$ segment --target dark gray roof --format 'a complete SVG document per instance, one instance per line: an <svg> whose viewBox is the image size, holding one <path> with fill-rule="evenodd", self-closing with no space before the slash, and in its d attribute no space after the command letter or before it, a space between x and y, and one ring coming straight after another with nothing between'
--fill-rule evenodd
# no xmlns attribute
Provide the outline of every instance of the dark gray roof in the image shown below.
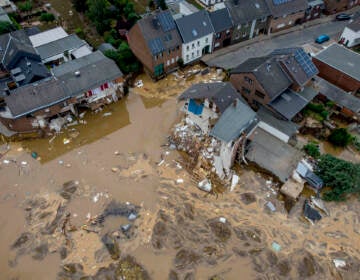
<svg viewBox="0 0 360 280"><path fill-rule="evenodd" d="M61 80L67 90L71 96L76 96L88 90L99 86L107 82L123 76L120 70L116 65L114 61L104 56L99 50L88 55L82 57L62 64L52 69L55 77ZM76 77L75 72L80 70L80 75Z"/></svg>
<svg viewBox="0 0 360 280"><path fill-rule="evenodd" d="M175 21L179 31L184 43L187 43L196 40L205 36L213 33L214 31L208 12L205 10L201 10L197 12L180 18Z"/></svg>
<svg viewBox="0 0 360 280"><path fill-rule="evenodd" d="M356 32L360 31L360 18L356 18L358 19L354 19L353 22L352 22L346 26L348 28L354 31L355 32Z"/></svg>
<svg viewBox="0 0 360 280"><path fill-rule="evenodd" d="M223 114L222 114L212 130L211 129L210 135L223 141L228 143L236 139L240 136L242 132L246 131L248 127L257 122L256 118L256 114L247 104L240 100L236 98L236 102L228 107Z"/></svg>
<svg viewBox="0 0 360 280"><path fill-rule="evenodd" d="M47 68L46 66L45 66L40 62L31 58L26 57L22 57L18 62L15 69L19 69L17 73L12 75L13 79L21 86L26 84L31 83L36 81L50 76L51 74ZM19 76L21 76L22 74L24 79L20 79Z"/></svg>
<svg viewBox="0 0 360 280"><path fill-rule="evenodd" d="M267 3L271 13L274 17L280 17L284 15L288 15L302 11L305 11L308 6L308 4L307 0L266 0Z"/></svg>
<svg viewBox="0 0 360 280"><path fill-rule="evenodd" d="M316 86L319 92L320 93L326 96L329 100L333 101L340 106L344 107L356 113L360 113L360 98L358 98L346 92L325 80L319 77L316 80Z"/></svg>
<svg viewBox="0 0 360 280"><path fill-rule="evenodd" d="M266 108L262 106L261 106L257 113L259 120L264 122L285 134L290 137L291 137L296 134L299 128L299 125L287 120L282 120L277 118L271 111Z"/></svg>
<svg viewBox="0 0 360 280"><path fill-rule="evenodd" d="M214 28L214 31L217 32L221 32L226 30L232 28L232 23L231 18L229 12L227 8L223 8L223 9L216 10L212 12L209 13L210 19Z"/></svg>
<svg viewBox="0 0 360 280"><path fill-rule="evenodd" d="M104 53L108 50L116 50L111 44L107 43L102 43L98 48L98 50L102 52L103 53Z"/></svg>
<svg viewBox="0 0 360 280"><path fill-rule="evenodd" d="M348 75L360 82L360 54L350 50L336 43L334 43L322 51L315 55L315 58Z"/></svg>
<svg viewBox="0 0 360 280"><path fill-rule="evenodd" d="M195 84L190 87L179 96L179 99L182 100L190 98L193 99L204 99L206 98L214 102L221 112L224 112L229 105L236 99L240 99L243 100L241 96L232 85L231 83L227 82L222 82L218 83L201 83Z"/></svg>
<svg viewBox="0 0 360 280"><path fill-rule="evenodd" d="M271 102L269 104L271 107L288 120L290 120L308 104L311 100L309 100L300 94L289 89L288 89L285 91L279 96ZM314 97L317 95L315 91L314 93Z"/></svg>
<svg viewBox="0 0 360 280"><path fill-rule="evenodd" d="M36 48L37 51L43 60L59 54L62 54L67 51L76 49L86 44L86 42L85 41L80 39L76 34L72 34L68 36L51 42L37 47Z"/></svg>
<svg viewBox="0 0 360 280"><path fill-rule="evenodd" d="M264 57L256 58L251 58L247 60L243 63L239 65L231 71L231 74L244 73L253 73L256 77L258 81L262 86L269 96L271 100L275 98L285 90L292 84L292 80L290 78L285 72L275 57L268 56Z"/></svg>
<svg viewBox="0 0 360 280"><path fill-rule="evenodd" d="M0 59L2 63L6 69L11 70L16 64L20 58L25 56L40 61L40 58L33 47L27 35L24 30L18 30L13 32L5 34L0 36Z"/></svg>
<svg viewBox="0 0 360 280"><path fill-rule="evenodd" d="M265 1L266 0L229 0L224 2L229 11L234 24L241 24L250 22L256 19L261 19L267 17L271 15L270 11Z"/></svg>
<svg viewBox="0 0 360 280"><path fill-rule="evenodd" d="M33 27L26 28L24 29L27 35L27 36L31 36L35 35L39 33L41 33L41 31L37 26L33 26Z"/></svg>
<svg viewBox="0 0 360 280"><path fill-rule="evenodd" d="M302 86L306 84L312 77L313 77L320 72L318 70L312 61L310 57L303 49L299 47L289 48L277 49L272 52L271 55L277 56L281 62L282 67L284 67L291 76L293 80L295 80L298 84Z"/></svg>
<svg viewBox="0 0 360 280"><path fill-rule="evenodd" d="M138 24L144 38L147 43L147 46L152 54L155 55L166 50L174 48L182 44L181 38L176 27L174 20L168 10L164 11L156 11L151 14L147 15L143 18L139 20L136 24Z"/></svg>
<svg viewBox="0 0 360 280"><path fill-rule="evenodd" d="M66 92L60 81L53 78L49 79L46 79L36 83L26 85L18 88L12 91L9 96L5 96L4 98L7 105L14 118L17 118L58 103L70 98L70 95L66 93Z"/></svg>
<svg viewBox="0 0 360 280"><path fill-rule="evenodd" d="M287 144L258 127L257 127L250 137L251 141L247 148L246 158L250 161L254 162L263 169L267 170L276 176L281 182L285 182L292 174L302 156L300 151Z"/></svg>

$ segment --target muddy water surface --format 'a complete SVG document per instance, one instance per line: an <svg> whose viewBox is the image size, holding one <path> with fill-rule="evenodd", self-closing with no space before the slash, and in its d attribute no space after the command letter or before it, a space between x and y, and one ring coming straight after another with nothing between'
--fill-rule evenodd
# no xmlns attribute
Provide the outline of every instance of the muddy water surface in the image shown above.
<svg viewBox="0 0 360 280"><path fill-rule="evenodd" d="M170 128L178 118L176 98L158 101L132 94L127 99L108 108L113 114L104 118L101 111L97 116L87 115L87 125L74 126L80 133L65 146L62 141L49 143L49 139L20 143L10 143L11 149L1 160L0 171L0 236L0 269L3 279L56 279L62 265L72 263L82 264L82 275L95 275L101 267L106 267L115 262L104 247L101 240L106 233L116 236L121 256L131 255L145 268L152 279L258 279L358 279L360 251L359 244L359 220L360 202L354 199L345 204L327 204L331 214L312 227L301 218L303 201L298 202L289 214L285 211L283 202L277 200L277 195L261 175L253 171L240 171L240 183L233 192L224 194L216 198L198 190L191 180L190 176L178 163L182 161L178 154L164 146ZM91 225L112 201L139 206L136 220L129 222L126 216L109 216L100 227ZM62 184L72 180L76 180L76 189L68 201L61 196ZM335 258L346 260L347 266L343 269L336 269L331 261ZM54 228L51 222L59 211L58 205L64 206L64 213ZM272 201L276 207L276 212L271 214L265 206L266 201ZM42 161L34 160L26 151L38 151ZM128 224L132 225L128 236L122 233L119 227ZM271 246L274 241L282 247L278 253ZM17 239L24 232L31 242ZM69 223L64 227L67 218Z"/></svg>

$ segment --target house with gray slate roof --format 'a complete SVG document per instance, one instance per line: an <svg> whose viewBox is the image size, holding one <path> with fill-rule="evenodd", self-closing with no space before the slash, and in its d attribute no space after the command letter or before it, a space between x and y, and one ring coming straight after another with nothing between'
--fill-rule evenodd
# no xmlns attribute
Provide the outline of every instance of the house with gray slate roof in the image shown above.
<svg viewBox="0 0 360 280"><path fill-rule="evenodd" d="M280 118L287 120L292 120L318 93L308 85L313 77L319 72L309 57L302 48L288 48L286 49L278 49L267 56L256 58L250 58L231 71L230 81L234 86L250 104L255 108L259 108L263 105L273 112Z"/></svg>
<svg viewBox="0 0 360 280"><path fill-rule="evenodd" d="M219 83L198 83L191 86L179 96L179 100L185 100L185 102L183 110L190 119L201 129L203 133L207 134L219 117L235 99L242 99L241 96L229 82L221 82Z"/></svg>
<svg viewBox="0 0 360 280"><path fill-rule="evenodd" d="M271 15L268 32L270 33L274 33L294 26L303 22L305 17L305 13L308 7L308 3L307 0L265 0L269 8Z"/></svg>
<svg viewBox="0 0 360 280"><path fill-rule="evenodd" d="M265 0L225 0L225 5L228 9L230 13L233 24L232 44L234 43L250 39L260 34L266 34L268 29L269 18L271 14Z"/></svg>
<svg viewBox="0 0 360 280"><path fill-rule="evenodd" d="M214 28L213 47L214 51L223 47L225 47L231 44L231 39L233 30L233 26L231 18L228 10L225 6L225 8L217 10L214 11L209 13L210 19Z"/></svg>
<svg viewBox="0 0 360 280"><path fill-rule="evenodd" d="M340 43L350 48L360 44L360 17L359 17L355 19L352 22L346 26L345 27L340 37L339 42Z"/></svg>
<svg viewBox="0 0 360 280"><path fill-rule="evenodd" d="M0 96L7 95L8 91L16 88L42 79L50 76L50 73L45 66L41 63L41 59L32 45L25 31L23 30L19 30L10 33L4 34L0 36L0 71L1 75L0 82Z"/></svg>
<svg viewBox="0 0 360 280"><path fill-rule="evenodd" d="M130 30L127 36L129 45L134 54L144 66L144 70L154 79L159 79L178 68L178 60L182 57L182 53L181 49L182 45L182 41L170 11L161 11L157 10L150 14L145 15L142 19L138 20L134 26Z"/></svg>
<svg viewBox="0 0 360 280"><path fill-rule="evenodd" d="M191 63L200 59L202 55L212 52L213 48L213 40L214 28L211 22L208 11L204 10L201 10L197 12L180 18L175 21L181 37L182 39L182 58L185 64Z"/></svg>

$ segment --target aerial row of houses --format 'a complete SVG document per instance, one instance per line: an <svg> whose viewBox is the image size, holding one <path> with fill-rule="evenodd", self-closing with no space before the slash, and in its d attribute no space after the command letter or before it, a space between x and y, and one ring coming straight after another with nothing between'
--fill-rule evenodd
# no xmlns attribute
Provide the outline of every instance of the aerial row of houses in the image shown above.
<svg viewBox="0 0 360 280"><path fill-rule="evenodd" d="M75 35L68 35L61 26L47 31L41 32L36 29L19 30L0 36L0 133L9 135L19 132L30 132L48 129L53 126L58 131L65 122L65 116L70 114L77 115L81 107L95 109L103 104L118 100L123 95L123 74L112 60L104 56L101 51L93 51L89 45Z"/></svg>
<svg viewBox="0 0 360 280"><path fill-rule="evenodd" d="M294 198L301 192L293 178L299 176L317 190L322 187L322 181L312 172L311 167L304 162L302 153L294 147L300 126L295 121L307 104L316 99L325 101L331 101L335 104L333 110L337 113L356 122L360 122L360 99L356 95L360 93L360 71L357 66L360 62L360 55L340 45L335 43L318 53L312 58L301 48L289 48L277 49L265 56L256 58L250 58L232 70L230 74L230 81L225 83L202 83L192 85L180 95L179 100L185 101L182 109L186 115L186 122L197 127L201 131L201 135L206 135L212 139L206 146L204 154L211 163L214 170L220 178L228 178L231 173L230 168L237 162L251 163L276 176L280 182L284 183L284 192Z"/></svg>
<svg viewBox="0 0 360 280"><path fill-rule="evenodd" d="M312 19L320 17L324 5L323 1L289 0L229 0L222 3L216 3L214 11L200 10L190 10L180 15L174 13L170 10L159 10L146 14L128 31L127 38L130 46L134 54L143 64L146 72L154 79L158 79L177 68L180 59L185 65L197 61L204 55L231 44L250 39L262 34L269 34L283 30ZM358 1L352 1L354 5L358 5Z"/></svg>

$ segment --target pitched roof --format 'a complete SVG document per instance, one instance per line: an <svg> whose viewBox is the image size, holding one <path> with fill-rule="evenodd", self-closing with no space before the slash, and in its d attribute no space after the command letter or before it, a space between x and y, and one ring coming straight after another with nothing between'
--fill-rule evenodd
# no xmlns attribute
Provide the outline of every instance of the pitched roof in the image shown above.
<svg viewBox="0 0 360 280"><path fill-rule="evenodd" d="M168 10L164 11L156 11L151 14L147 15L143 19L138 20L136 24L138 24L144 38L147 43L147 46L150 50L153 55L155 55L166 50L174 48L181 45L181 38L176 27L175 22Z"/></svg>
<svg viewBox="0 0 360 280"><path fill-rule="evenodd" d="M11 91L10 95L4 97L6 103L14 118L17 118L31 113L58 103L67 99L71 97L66 92L60 81L53 78L50 79L43 80L40 82L34 83L23 86Z"/></svg>
<svg viewBox="0 0 360 280"><path fill-rule="evenodd" d="M316 86L321 94L325 95L329 100L333 101L337 104L350 110L356 113L360 113L360 98L358 98L348 93L332 84L325 80L319 77L317 77L316 82Z"/></svg>
<svg viewBox="0 0 360 280"><path fill-rule="evenodd" d="M247 131L248 127L257 122L256 117L256 113L245 103L238 98L232 105L228 106L217 122L212 130L211 129L210 135L223 141L228 143L236 139L240 136L242 132Z"/></svg>
<svg viewBox="0 0 360 280"><path fill-rule="evenodd" d="M270 110L265 107L261 106L259 110L257 111L257 115L260 120L275 128L290 137L297 133L299 126L291 121L278 119Z"/></svg>
<svg viewBox="0 0 360 280"><path fill-rule="evenodd" d="M68 36L68 33L61 27L57 27L31 36L29 38L33 46L36 47L49 43Z"/></svg>
<svg viewBox="0 0 360 280"><path fill-rule="evenodd" d="M290 78L285 72L275 57L265 56L266 57L255 58L251 58L247 60L243 63L239 65L231 71L231 74L246 73L251 73L255 75L258 81L262 86L265 90L269 96L271 100L275 98L285 90L292 84L292 80Z"/></svg>
<svg viewBox="0 0 360 280"><path fill-rule="evenodd" d="M205 36L213 33L214 31L208 12L205 10L201 10L197 12L180 18L175 21L179 31L184 43L187 43L196 40Z"/></svg>
<svg viewBox="0 0 360 280"><path fill-rule="evenodd" d="M272 52L271 55L276 55L282 63L282 67L284 67L291 76L299 85L303 86L312 78L320 72L318 70L312 61L310 57L302 48L298 47L288 48L277 49Z"/></svg>
<svg viewBox="0 0 360 280"><path fill-rule="evenodd" d="M240 24L250 22L256 19L261 19L267 17L271 15L270 11L265 1L266 0L229 0L224 2L229 11L234 24Z"/></svg>
<svg viewBox="0 0 360 280"><path fill-rule="evenodd" d="M305 11L308 6L308 4L307 0L266 0L266 1L273 17L280 17L284 15L288 15L294 13L300 12L301 11Z"/></svg>
<svg viewBox="0 0 360 280"><path fill-rule="evenodd" d="M23 30L18 30L13 32L5 34L0 36L0 59L4 66L9 70L13 68L21 57L25 56L33 58L35 60L40 60L40 58L33 47L25 31Z"/></svg>
<svg viewBox="0 0 360 280"><path fill-rule="evenodd" d="M314 56L318 60L342 72L359 81L360 81L360 54L350 50L336 43L334 43Z"/></svg>
<svg viewBox="0 0 360 280"><path fill-rule="evenodd" d="M120 70L116 65L114 61L104 56L99 50L88 55L62 64L52 69L54 76L60 80L63 84L71 96L76 96L88 90L99 86L107 82L123 76ZM80 72L80 75L75 75L76 70Z"/></svg>
<svg viewBox="0 0 360 280"><path fill-rule="evenodd" d="M98 47L98 51L99 50L104 53L108 50L116 50L111 44L107 43L103 43Z"/></svg>
<svg viewBox="0 0 360 280"><path fill-rule="evenodd" d="M287 89L280 95L275 99L269 103L269 107L270 106L274 109L280 114L288 120L290 120L308 104L311 100L309 100L300 94L289 89ZM313 96L314 98L317 94L315 91Z"/></svg>
<svg viewBox="0 0 360 280"><path fill-rule="evenodd" d="M62 54L67 51L77 49L81 47L82 46L88 44L83 40L81 40L76 34L72 34L70 35L50 42L37 47L36 48L37 51L43 60L47 59L56 55Z"/></svg>
<svg viewBox="0 0 360 280"><path fill-rule="evenodd" d="M190 87L186 90L179 96L179 100L182 100L190 98L193 99L204 99L206 98L214 102L221 112L224 112L229 105L237 98L243 100L241 96L232 85L231 83L227 82L222 82L218 83L201 83L195 84Z"/></svg>
<svg viewBox="0 0 360 280"><path fill-rule="evenodd" d="M214 11L209 13L210 19L214 28L214 30L215 32L219 32L232 28L232 23L231 18L229 12L227 8L222 9L216 10Z"/></svg>
<svg viewBox="0 0 360 280"><path fill-rule="evenodd" d="M250 161L255 162L259 166L270 172L276 176L281 182L285 182L292 174L302 156L300 151L287 144L258 127L257 127L250 137L251 141L247 148L246 158Z"/></svg>

